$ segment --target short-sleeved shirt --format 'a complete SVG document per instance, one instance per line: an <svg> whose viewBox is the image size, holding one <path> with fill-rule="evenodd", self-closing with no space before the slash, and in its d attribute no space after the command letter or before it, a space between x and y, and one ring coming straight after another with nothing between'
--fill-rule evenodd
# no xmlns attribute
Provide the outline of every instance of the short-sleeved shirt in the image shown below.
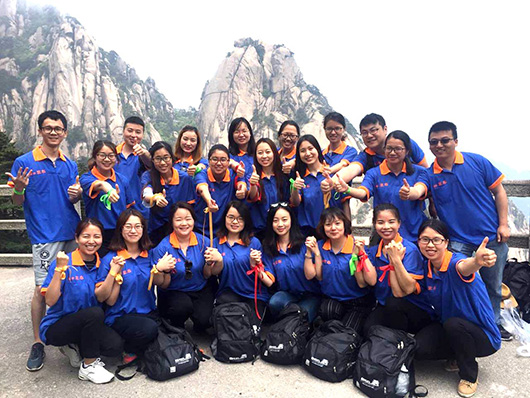
<svg viewBox="0 0 530 398"><path fill-rule="evenodd" d="M83 309L100 305L95 295L95 288L97 271L100 265L100 261L96 253L96 266L91 269L86 268L84 262L78 249L68 254L68 267L65 272L65 279L61 281L60 292L62 293L56 303L49 308L46 315L41 321L39 333L41 340L46 344L46 333L48 328L64 316L75 313ZM56 266L56 262L54 259L49 268L48 274L41 288L41 294L45 295L54 275Z"/></svg>
<svg viewBox="0 0 530 398"><path fill-rule="evenodd" d="M249 245L245 246L241 240L237 241L231 246L225 237L214 239L214 247L217 248L223 257L223 269L219 277L219 285L217 297L227 289L231 290L237 294L246 298L254 299L254 287L255 277L254 273L250 274L246 273L251 270L250 263L250 249L262 250L260 242L254 237L252 237ZM270 295L266 286L258 279L258 284L257 299L268 302ZM275 280L271 270L265 267L265 271L273 281Z"/></svg>
<svg viewBox="0 0 530 398"><path fill-rule="evenodd" d="M163 226L168 222L172 205L179 201L183 201L194 205L196 197L193 179L184 172L176 169L172 167L172 179L166 182L161 176L160 181L162 187L166 192L166 200L168 201L168 205L162 208L158 208L154 212L155 205L150 210L148 229L149 233ZM151 176L150 171L147 171L142 175L141 182L144 189L148 187L152 189Z"/></svg>
<svg viewBox="0 0 530 398"><path fill-rule="evenodd" d="M286 252L278 247L278 255L273 257L264 254L262 257L264 265L267 269L271 269L276 281L279 290L297 294L305 293L307 292L317 294L321 293L320 285L316 279L309 280L305 277L304 268L304 264L306 248L304 244L298 253L293 253L290 244Z"/></svg>
<svg viewBox="0 0 530 398"><path fill-rule="evenodd" d="M74 239L76 226L81 219L69 199L67 191L69 186L75 184L78 171L76 163L66 157L59 150L59 157L53 162L42 152L42 147L38 146L34 150L23 155L16 159L11 169L11 174L17 175L19 168L23 170L27 167L31 172L28 185L25 191L25 198L23 206L28 235L32 244L66 241ZM9 180L7 184L14 188L13 180Z"/></svg>
<svg viewBox="0 0 530 398"><path fill-rule="evenodd" d="M477 325L485 332L494 348L499 349L501 344L500 333L496 324L492 307L485 285L478 271L468 277L461 275L456 265L467 257L463 255L446 251L440 270L436 272L429 261L426 261L427 273L426 278L427 296L441 322L453 317L463 318Z"/></svg>
<svg viewBox="0 0 530 398"><path fill-rule="evenodd" d="M192 155L189 158L185 159L179 159L175 162L174 167L175 168L186 173L187 173L188 168L189 166L194 164ZM197 164L197 165L201 165L201 167L204 171L209 165L208 160L205 158L201 158Z"/></svg>
<svg viewBox="0 0 530 398"><path fill-rule="evenodd" d="M178 238L173 231L169 236L165 237L156 248L153 249L153 259L155 264L167 253L171 254L176 260L175 269L171 271L171 281L169 285L166 289L188 292L199 291L205 287L207 281L203 275L203 269L205 264L204 253L210 244L209 238L203 236L192 232L186 254L182 250ZM191 270L191 278L186 280L186 269L185 264L186 260L190 261L192 265Z"/></svg>
<svg viewBox="0 0 530 398"><path fill-rule="evenodd" d="M322 293L331 298L340 301L345 301L359 298L365 296L369 291L368 287L363 288L359 287L356 278L350 274L350 270L349 263L352 256L355 241L353 236L349 235L341 251L336 254L333 251L329 240L318 242L322 260L322 280L320 281Z"/></svg>
<svg viewBox="0 0 530 398"><path fill-rule="evenodd" d="M126 314L134 313L141 314L148 314L156 309L154 287L148 290L149 281L153 264L151 252L146 251L142 251L139 256L135 259L125 250L119 251L110 251L103 259L97 273L96 286L101 285L105 280L111 268L110 264L113 257L118 255L125 259L125 264L122 268L121 274L123 279L118 298L115 304L107 307L105 321L106 325L112 325L116 319Z"/></svg>
<svg viewBox="0 0 530 398"><path fill-rule="evenodd" d="M432 195L439 218L446 223L450 233L451 240L478 246L486 236L492 241L496 240L497 229L499 225L498 214L491 191L503 181L504 175L485 158L480 155L466 152L462 153L457 151L454 164L451 171L443 169L439 166L436 160L418 182L423 184Z"/></svg>
<svg viewBox="0 0 530 398"><path fill-rule="evenodd" d="M278 148L278 152L283 165L284 161L285 158L287 162L294 160L295 159L296 159L296 145L291 151L290 153L286 154L284 154L283 148Z"/></svg>
<svg viewBox="0 0 530 398"><path fill-rule="evenodd" d="M269 178L262 173L259 184L263 187L264 196L253 202L249 203L249 207L251 212L253 225L255 231L262 231L266 228L267 214L271 204L283 201L288 201L289 197L289 183L287 175L284 178L284 182L282 192L278 193L276 176L272 175Z"/></svg>
<svg viewBox="0 0 530 398"><path fill-rule="evenodd" d="M231 155L231 158L239 164L242 161L245 167L245 175L244 177L245 181L248 181L251 175L253 170L252 168L254 161L253 156L249 154L246 152L241 151L236 155Z"/></svg>
<svg viewBox="0 0 530 398"><path fill-rule="evenodd" d="M142 185L140 179L140 175L142 167L142 163L139 156L131 152L126 158L123 152L124 143L121 143L116 147L118 155L118 161L114 168L116 172L124 176L129 183L130 196L135 203L132 207L141 212L144 218L148 219L149 215L149 211L146 207L142 205Z"/></svg>
<svg viewBox="0 0 530 398"><path fill-rule="evenodd" d="M401 218L401 223L400 234L406 239L413 241L417 240L418 232L421 223L427 218L424 212L425 206L423 200L413 201L405 201L400 199L399 195L399 191L403 185L403 181L404 177L412 187L419 180L421 175L426 172L426 169L420 166L413 165L414 171L413 175L406 175L406 166L404 162L402 171L397 175L390 171L386 159L380 165L367 171L360 187L367 193L366 202L372 195L374 199L373 206L374 208L380 204L385 203L390 203L394 205L398 208Z"/></svg>
<svg viewBox="0 0 530 398"><path fill-rule="evenodd" d="M80 183L83 189L83 198L85 205L85 209L87 217L98 219L103 225L105 230L114 229L118 218L121 213L129 207L134 204L129 188L129 184L126 177L112 170L111 176L108 178L102 175L95 166L90 171L82 175L80 179ZM110 184L113 188L118 184L120 199L115 203L111 203L111 210L108 210L100 199L105 193L101 190L97 192L93 192L93 186L96 181L105 181Z"/></svg>
<svg viewBox="0 0 530 398"><path fill-rule="evenodd" d="M353 163L357 163L361 168L363 173L367 172L369 168L378 166L385 160L385 156L377 153L369 148L365 148L364 150L360 152L354 160ZM415 141L411 139L411 150L409 156L413 164L418 164L425 160L426 160L425 155L423 151ZM368 159L371 157L373 159L373 163L372 167L368 167L369 163Z"/></svg>
<svg viewBox="0 0 530 398"><path fill-rule="evenodd" d="M323 155L326 162L329 166L333 166L342 161L343 166L347 166L357 157L358 151L354 147L347 145L343 140L339 147L333 151L329 145L323 152Z"/></svg>

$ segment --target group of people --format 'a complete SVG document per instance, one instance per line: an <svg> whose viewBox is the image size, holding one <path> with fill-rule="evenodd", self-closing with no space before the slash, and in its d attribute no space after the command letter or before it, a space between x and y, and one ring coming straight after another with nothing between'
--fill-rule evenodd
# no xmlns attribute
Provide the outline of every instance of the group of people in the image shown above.
<svg viewBox="0 0 530 398"><path fill-rule="evenodd" d="M105 368L100 356L122 356L125 364L137 358L157 336L159 316L180 327L190 318L197 334L208 330L214 305L230 302L249 303L256 326L268 310L272 321L288 303L296 303L307 312L310 322L337 319L366 336L371 325L380 324L414 333L418 344L417 359L446 359L446 369L460 372L459 394L471 397L477 389L478 365L475 358L492 354L500 348L501 333L506 340L510 337L499 325L502 273L508 250L507 197L502 184L503 174L481 155L457 151L457 127L451 122L435 122L428 134L428 143L436 159L429 168L422 150L403 130L388 132L384 118L370 113L360 121L360 133L366 148L360 152L346 143L346 120L336 111L326 115L323 126L329 145L323 150L314 135L302 135L296 121L284 121L278 132L279 147L269 137L256 140L250 123L244 118L235 118L228 127L228 147L215 143L203 159L200 133L194 126L183 127L174 146L161 140L147 149L142 143L145 123L135 115L125 120L122 144L99 140L94 144L88 172L79 177L76 163L66 157L59 148L68 133L66 118L59 111L46 111L37 118L42 145L16 159L9 174L13 203L24 206L27 229L32 245L36 288L30 305L35 339L26 368L37 371L43 366L44 344L56 345L79 370L79 378L102 384L114 378ZM373 235L369 246L352 235L350 199L366 201L373 197ZM87 218L81 220L73 205L82 198ZM365 174L359 188L349 186L353 177ZM426 199L432 219L426 216Z"/></svg>

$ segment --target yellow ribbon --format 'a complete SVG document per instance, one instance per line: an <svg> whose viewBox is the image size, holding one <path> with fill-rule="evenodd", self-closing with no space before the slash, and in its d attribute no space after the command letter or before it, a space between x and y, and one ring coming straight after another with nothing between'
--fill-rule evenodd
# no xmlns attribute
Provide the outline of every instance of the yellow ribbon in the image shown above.
<svg viewBox="0 0 530 398"><path fill-rule="evenodd" d="M115 273L111 270L109 273L115 280L118 284L118 285L122 285L123 281L123 278L121 274L117 274Z"/></svg>
<svg viewBox="0 0 530 398"><path fill-rule="evenodd" d="M55 272L60 272L60 278L61 280L65 280L66 278L66 276L65 272L68 268L68 265L65 265L65 266L58 268L55 269Z"/></svg>
<svg viewBox="0 0 530 398"><path fill-rule="evenodd" d="M154 276L154 275L159 273L159 271L154 264L150 272L150 277L148 285L148 290L150 291L152 287Z"/></svg>

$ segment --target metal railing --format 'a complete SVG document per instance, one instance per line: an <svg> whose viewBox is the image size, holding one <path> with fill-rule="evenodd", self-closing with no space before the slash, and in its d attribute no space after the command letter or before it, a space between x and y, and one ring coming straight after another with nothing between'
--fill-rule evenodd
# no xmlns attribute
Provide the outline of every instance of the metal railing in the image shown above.
<svg viewBox="0 0 530 398"><path fill-rule="evenodd" d="M507 180L502 182L509 197L530 197L530 180ZM24 254L4 253L0 253L0 266L28 266L32 264L32 257L31 253ZM508 242L509 247L515 248L530 249L530 234L512 234ZM0 220L0 230L9 231L20 231L26 229L25 220ZM369 237L371 233L371 226L365 226L353 225L352 229L354 236ZM12 188L5 184L0 186L0 197L10 197L12 193ZM353 182L354 187L361 182L361 178L356 178Z"/></svg>

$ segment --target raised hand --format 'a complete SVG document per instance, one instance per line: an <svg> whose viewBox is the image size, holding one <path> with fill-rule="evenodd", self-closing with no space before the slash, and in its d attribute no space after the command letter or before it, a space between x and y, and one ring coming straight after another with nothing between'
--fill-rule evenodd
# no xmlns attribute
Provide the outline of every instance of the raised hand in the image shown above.
<svg viewBox="0 0 530 398"><path fill-rule="evenodd" d="M347 191L349 187L349 186L338 174L336 177L335 190L338 192L342 193Z"/></svg>
<svg viewBox="0 0 530 398"><path fill-rule="evenodd" d="M489 237L485 237L481 244L476 251L475 255L475 259L478 265L482 267L491 267L495 265L497 257L496 253L492 250L486 247L489 241Z"/></svg>
<svg viewBox="0 0 530 398"><path fill-rule="evenodd" d="M357 255L365 253L365 248L364 250L365 245L364 242L358 239L355 240L354 253Z"/></svg>
<svg viewBox="0 0 530 398"><path fill-rule="evenodd" d="M70 186L69 186L67 191L68 195L71 200L75 200L79 198L83 191L80 184L79 180L79 176L76 177L76 182Z"/></svg>
<svg viewBox="0 0 530 398"><path fill-rule="evenodd" d="M219 208L215 200L211 198L207 204L208 208L210 212L216 212L220 209Z"/></svg>
<svg viewBox="0 0 530 398"><path fill-rule="evenodd" d="M239 178L243 178L245 175L246 169L245 171L245 166L243 162L244 161L240 161L240 162L236 170L236 173Z"/></svg>
<svg viewBox="0 0 530 398"><path fill-rule="evenodd" d="M57 253L56 260L56 267L57 269L61 268L65 268L61 270L65 271L66 270L69 259L69 258L64 251L60 251Z"/></svg>
<svg viewBox="0 0 530 398"><path fill-rule="evenodd" d="M110 193L109 197L109 201L112 203L115 203L119 201L120 197L119 193L120 193L119 187L118 184L116 184L114 190Z"/></svg>
<svg viewBox="0 0 530 398"><path fill-rule="evenodd" d="M208 263L212 263L223 260L222 259L222 255L219 253L218 249L211 247L210 247L205 250L204 255L205 261Z"/></svg>
<svg viewBox="0 0 530 398"><path fill-rule="evenodd" d="M237 199L244 199L246 196L247 192L247 188L245 183L241 183L243 184L238 184L238 186L235 195Z"/></svg>
<svg viewBox="0 0 530 398"><path fill-rule="evenodd" d="M288 161L286 157L283 157L282 160L282 172L285 174L290 174L293 166L294 161Z"/></svg>
<svg viewBox="0 0 530 398"><path fill-rule="evenodd" d="M155 195L155 202L156 206L161 207L166 207L168 204L168 202L166 198L166 190L164 189L163 188L162 193L156 194Z"/></svg>
<svg viewBox="0 0 530 398"><path fill-rule="evenodd" d="M175 269L176 260L174 256L166 252L162 258L160 258L160 259L156 265L156 269L160 272L167 272L172 270Z"/></svg>
<svg viewBox="0 0 530 398"><path fill-rule="evenodd" d="M408 200L410 196L410 186L406 178L403 178L403 185L400 189L399 192L399 196L401 200Z"/></svg>
<svg viewBox="0 0 530 398"><path fill-rule="evenodd" d="M397 243L393 241L392 241L387 245L386 244L385 248L389 261L394 264L403 259L404 255L405 255L406 249L402 244L403 243Z"/></svg>
<svg viewBox="0 0 530 398"><path fill-rule="evenodd" d="M261 252L260 250L252 249L250 251L250 264L253 269L254 267L262 262L261 257Z"/></svg>
<svg viewBox="0 0 530 398"><path fill-rule="evenodd" d="M194 164L190 165L189 165L187 169L187 173L190 177L194 177L195 173L195 172L197 169L197 165L192 165Z"/></svg>
<svg viewBox="0 0 530 398"><path fill-rule="evenodd" d="M260 180L260 176L257 173L255 165L252 165L253 172L252 173L249 179L249 183L252 185L256 185L258 184Z"/></svg>
<svg viewBox="0 0 530 398"><path fill-rule="evenodd" d="M139 144L141 143L136 143L133 147L133 153L138 156L143 156L150 153L148 151L143 145Z"/></svg>
<svg viewBox="0 0 530 398"><path fill-rule="evenodd" d="M305 182L301 177L298 171L296 173L296 178L294 182L294 188L298 190L304 189L305 187Z"/></svg>
<svg viewBox="0 0 530 398"><path fill-rule="evenodd" d="M111 261L110 264L110 271L116 274L122 273L121 272L121 270L125 263L125 259L122 258L124 257L118 256L114 256Z"/></svg>
<svg viewBox="0 0 530 398"><path fill-rule="evenodd" d="M316 253L316 251L318 248L316 237L310 236L306 238L305 244L308 250L312 252L312 253Z"/></svg>
<svg viewBox="0 0 530 398"><path fill-rule="evenodd" d="M27 186L29 183L29 176L31 175L32 171L27 167L23 170L21 166L18 171L16 176L14 176L9 172L4 173L11 179L14 185L15 190L20 191L24 190Z"/></svg>

